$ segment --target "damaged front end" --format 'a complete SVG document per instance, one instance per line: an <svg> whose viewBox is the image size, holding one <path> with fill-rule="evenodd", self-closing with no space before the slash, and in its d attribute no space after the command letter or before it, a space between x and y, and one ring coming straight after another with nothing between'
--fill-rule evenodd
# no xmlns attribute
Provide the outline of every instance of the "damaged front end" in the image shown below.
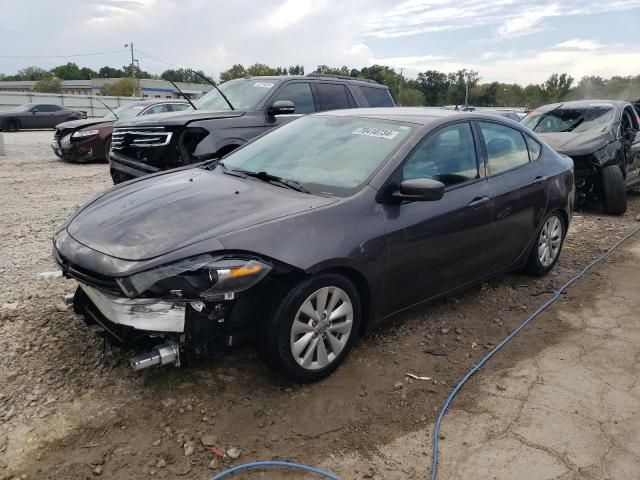
<svg viewBox="0 0 640 480"><path fill-rule="evenodd" d="M124 277L110 278L85 270L71 264L54 248L54 257L65 276L78 280L79 285L73 299L74 310L83 317L88 325L95 327L100 335L116 345L140 353L131 360L132 367L137 370L156 365L186 365L198 359L219 357L240 338L252 333L252 319L248 311L254 311L264 294L266 288L253 288L273 270L273 264L251 256L202 255Z"/></svg>
<svg viewBox="0 0 640 480"><path fill-rule="evenodd" d="M578 205L582 205L588 200L593 200L598 199L601 195L601 172L604 167L611 165L619 165L623 162L622 143L619 141L614 141L591 153L584 153L576 154L572 152L566 153L574 161L574 168Z"/></svg>

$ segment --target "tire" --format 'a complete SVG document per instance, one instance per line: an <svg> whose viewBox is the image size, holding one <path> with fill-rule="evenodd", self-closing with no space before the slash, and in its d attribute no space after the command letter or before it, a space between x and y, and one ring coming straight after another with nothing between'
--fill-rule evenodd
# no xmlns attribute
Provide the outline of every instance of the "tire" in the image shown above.
<svg viewBox="0 0 640 480"><path fill-rule="evenodd" d="M613 165L602 168L601 175L602 199L605 213L616 215L620 215L626 212L627 206L627 197L625 187L625 181L622 172L618 166Z"/></svg>
<svg viewBox="0 0 640 480"><path fill-rule="evenodd" d="M117 170L113 168L110 168L110 174L112 178L114 185L116 185L124 182L128 180L124 175Z"/></svg>
<svg viewBox="0 0 640 480"><path fill-rule="evenodd" d="M111 144L111 137L108 137L105 143L104 158L105 162L109 162L109 155Z"/></svg>
<svg viewBox="0 0 640 480"><path fill-rule="evenodd" d="M9 131L14 131L14 132L19 130L21 126L20 121L17 119L11 118L7 120L6 120L4 125L6 130Z"/></svg>
<svg viewBox="0 0 640 480"><path fill-rule="evenodd" d="M261 352L270 366L276 370L281 372L289 379L299 383L316 382L328 376L340 366L351 348L357 336L361 318L361 308L360 297L356 288L345 276L333 273L325 273L307 279L292 288L276 308L262 336ZM331 320L331 311L337 316ZM324 307L319 307L319 302L324 302Z"/></svg>
<svg viewBox="0 0 640 480"><path fill-rule="evenodd" d="M565 236L566 228L564 220L562 216L559 212L554 212L547 216L543 222L530 253L525 270L529 274L533 276L542 276L548 273L556 264L560 256Z"/></svg>

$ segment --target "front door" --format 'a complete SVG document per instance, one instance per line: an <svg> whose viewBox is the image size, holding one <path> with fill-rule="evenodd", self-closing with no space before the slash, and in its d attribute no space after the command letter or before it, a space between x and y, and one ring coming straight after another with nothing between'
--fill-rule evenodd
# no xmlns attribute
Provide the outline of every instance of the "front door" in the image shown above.
<svg viewBox="0 0 640 480"><path fill-rule="evenodd" d="M383 212L387 230L386 239L388 257L384 309L384 314L388 315L473 281L484 275L486 270L486 259L485 252L491 227L491 203L489 186L482 169L478 169L477 141L469 123L465 121L446 126L432 133L413 150L392 180L396 184L409 178L429 178L441 181L446 185L445 194L441 200L404 203L397 205L384 205Z"/></svg>
<svg viewBox="0 0 640 480"><path fill-rule="evenodd" d="M302 82L290 82L281 87L268 102L269 106L278 101L289 101L293 102L295 106L295 110L293 114L272 115L267 115L266 120L266 124L267 128L274 128L297 118L303 115L316 112L316 108L311 86L309 82L300 81ZM267 105L266 111L270 110Z"/></svg>

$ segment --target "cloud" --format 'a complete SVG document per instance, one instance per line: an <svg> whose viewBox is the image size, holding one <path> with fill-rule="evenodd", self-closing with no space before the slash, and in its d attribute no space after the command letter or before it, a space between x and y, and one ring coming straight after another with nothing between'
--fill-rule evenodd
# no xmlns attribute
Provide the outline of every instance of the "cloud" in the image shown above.
<svg viewBox="0 0 640 480"><path fill-rule="evenodd" d="M409 0L398 5L373 20L368 26L367 36L381 39L411 36L423 33L458 30L476 27L493 27L497 36L510 37L533 33L542 30L541 25L547 18L576 15L585 15L608 11L626 10L640 7L640 0L614 0L603 2L587 2L583 0L569 0L550 2L507 0L488 1L478 0L461 0L452 4L444 0Z"/></svg>
<svg viewBox="0 0 640 480"><path fill-rule="evenodd" d="M555 46L554 49L577 50L596 50L604 47L599 43L593 40L584 40L576 38L561 43Z"/></svg>

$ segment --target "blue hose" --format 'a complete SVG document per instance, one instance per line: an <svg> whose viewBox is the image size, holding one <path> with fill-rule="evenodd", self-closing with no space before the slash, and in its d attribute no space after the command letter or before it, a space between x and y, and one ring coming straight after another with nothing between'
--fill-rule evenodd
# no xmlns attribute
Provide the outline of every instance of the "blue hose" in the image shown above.
<svg viewBox="0 0 640 480"><path fill-rule="evenodd" d="M535 318L552 304L576 281L584 275L594 266L606 258L621 244L639 231L640 227L638 227L618 241L603 254L588 264L585 268L556 291L553 296L535 311L523 322L480 360L472 369L468 371L462 379L455 387L446 400L438 416L434 430L433 453L430 480L435 480L437 473L439 432L445 414L456 396L467 381L479 370L500 350ZM280 468L300 470L316 474L331 480L341 480L338 476L309 466L290 462L278 461L258 461L237 466L213 476L210 480L219 480L240 471L262 468Z"/></svg>
<svg viewBox="0 0 640 480"><path fill-rule="evenodd" d="M557 300L563 292L571 286L576 281L588 272L594 266L610 255L619 245L639 231L640 227L638 227L618 241L603 254L588 264L585 268L556 291L553 296L534 312L512 332L490 351L470 370L466 374L462 379L455 387L445 402L440 412L434 430L433 439L433 453L430 480L435 480L437 472L439 432L443 418L453 400L465 383L490 359L524 328L530 322Z"/></svg>
<svg viewBox="0 0 640 480"><path fill-rule="evenodd" d="M286 469L301 470L319 475L320 476L332 480L342 480L337 476L319 469L296 463L281 461L259 461L240 465L220 473L211 478L210 480L216 480L221 479L238 472L251 469L264 468L279 468Z"/></svg>

